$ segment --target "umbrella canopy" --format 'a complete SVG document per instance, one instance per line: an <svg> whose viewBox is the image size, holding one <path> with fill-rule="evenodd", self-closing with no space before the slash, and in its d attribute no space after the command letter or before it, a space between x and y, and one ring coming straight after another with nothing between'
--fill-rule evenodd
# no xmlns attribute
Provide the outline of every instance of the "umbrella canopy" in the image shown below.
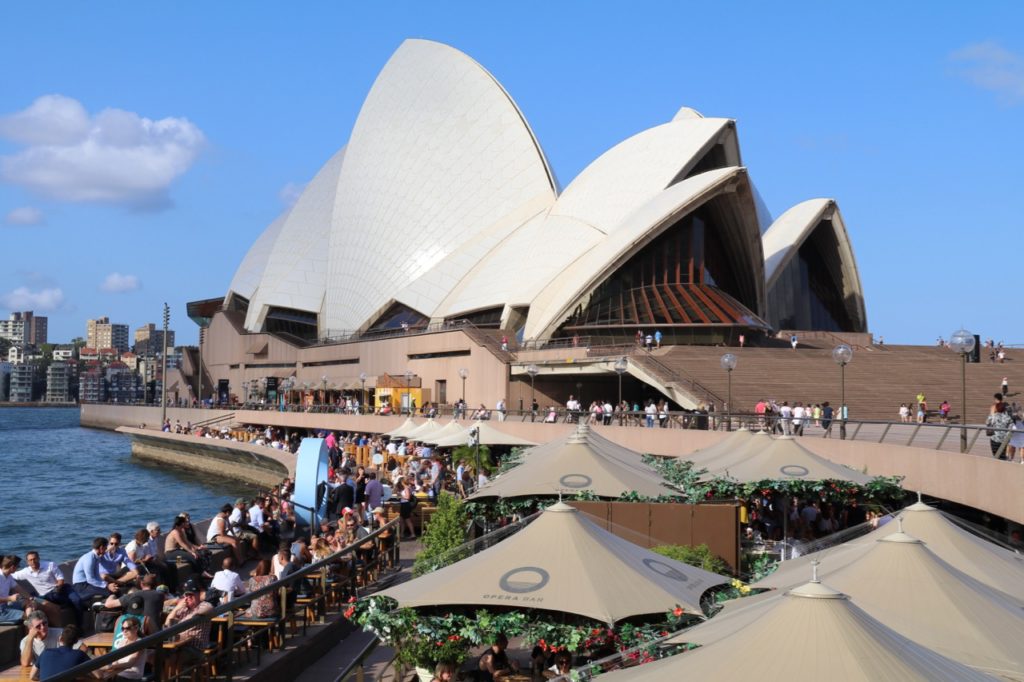
<svg viewBox="0 0 1024 682"><path fill-rule="evenodd" d="M406 434L420 427L411 417L408 417L400 426L390 431L383 434L393 439L396 438L405 438Z"/></svg>
<svg viewBox="0 0 1024 682"><path fill-rule="evenodd" d="M919 502L902 509L899 516L903 531L925 542L928 549L953 567L991 587L1010 595L1018 605L1024 606L1024 557L1017 553L1004 549L965 530L936 508ZM863 555L874 546L874 542L892 533L892 526L885 525L862 537L834 547L781 563L776 571L753 585L757 587L785 589L799 584L809 571L808 565L812 561L820 561L822 575L846 565Z"/></svg>
<svg viewBox="0 0 1024 682"><path fill-rule="evenodd" d="M438 430L423 439L423 442L434 444L439 440L445 439L456 434L461 434L465 431L465 427L456 420L452 419L446 424Z"/></svg>
<svg viewBox="0 0 1024 682"><path fill-rule="evenodd" d="M492 426L487 421L475 421L471 426L467 427L461 432L440 440L435 443L437 447L456 447L468 444L470 429L479 428L479 444L484 445L533 446L534 442L504 433Z"/></svg>
<svg viewBox="0 0 1024 682"><path fill-rule="evenodd" d="M943 656L902 636L861 609L845 595L813 580L791 591L729 615L719 615L689 631L695 635L702 630L714 628L719 619L744 619L735 629L701 647L658 662L600 676L608 682L634 681L643 682L690 680L835 680L872 682L881 681L958 681L989 680L993 678Z"/></svg>
<svg viewBox="0 0 1024 682"><path fill-rule="evenodd" d="M477 554L423 576L398 585L383 592L404 607L451 606L516 606L579 615L610 624L628 617L662 613L676 606L696 615L701 615L700 598L707 589L728 582L724 577L670 559L635 545L603 529L568 504L556 503L542 512L537 519L509 538Z"/></svg>
<svg viewBox="0 0 1024 682"><path fill-rule="evenodd" d="M829 584L847 593L865 611L906 637L964 664L996 674L1024 676L1024 647L1020 644L1024 631L1024 611L1006 595L955 569L931 552L923 542L902 532L895 532L877 541L869 551L852 563L828 574Z"/></svg>
<svg viewBox="0 0 1024 682"><path fill-rule="evenodd" d="M804 447L791 435L771 439L761 447L758 447L742 460L721 466L721 458L703 466L709 470L702 478L709 479L719 475L741 482L752 482L764 480L841 480L861 484L869 483L872 477L819 456ZM758 437L752 437L748 443L759 443L764 442Z"/></svg>
<svg viewBox="0 0 1024 682"><path fill-rule="evenodd" d="M426 439L441 431L443 427L434 419L431 418L416 428L403 434L406 440L415 441L421 441L426 442Z"/></svg>
<svg viewBox="0 0 1024 682"><path fill-rule="evenodd" d="M634 491L649 497L677 494L654 469L643 463L639 454L621 446L583 427L568 436L528 450L525 454L523 463L500 476L473 494L469 499L479 499L495 497L556 496L561 492L589 490L601 498L618 498L627 492Z"/></svg>
<svg viewBox="0 0 1024 682"><path fill-rule="evenodd" d="M765 445L770 437L763 431L754 432L747 429L739 429L713 445L682 456L679 458L693 462L698 468L704 468L709 466L720 457L736 457L741 453L747 453L735 460L743 459L753 453L757 447Z"/></svg>

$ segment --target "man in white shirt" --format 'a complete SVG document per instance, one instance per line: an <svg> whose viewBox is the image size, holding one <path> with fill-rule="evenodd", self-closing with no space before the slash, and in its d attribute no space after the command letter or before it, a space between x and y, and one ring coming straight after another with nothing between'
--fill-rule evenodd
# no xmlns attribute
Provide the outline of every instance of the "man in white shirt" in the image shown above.
<svg viewBox="0 0 1024 682"><path fill-rule="evenodd" d="M11 576L16 580L23 580L29 583L41 599L61 606L68 605L74 609L77 621L81 623L82 611L82 602L80 597L70 586L66 584L64 575L54 562L41 561L38 551L31 551L26 554L27 567L14 572Z"/></svg>
<svg viewBox="0 0 1024 682"><path fill-rule="evenodd" d="M783 405L779 409L780 420L784 435L790 435L793 415L793 409L789 406L788 401L784 401Z"/></svg>
<svg viewBox="0 0 1024 682"><path fill-rule="evenodd" d="M496 410L498 414L498 421L505 421L506 413L506 404L504 398L500 398L496 404Z"/></svg>
<svg viewBox="0 0 1024 682"><path fill-rule="evenodd" d="M798 436L803 436L804 423L806 414L802 403L798 402L792 410L792 415L793 435Z"/></svg>
<svg viewBox="0 0 1024 682"><path fill-rule="evenodd" d="M59 612L55 605L47 602L34 600L30 593L19 585L12 575L17 565L17 559L13 556L5 556L0 563L0 622L9 623L20 623L24 616L25 612L33 610L37 604L41 607L52 609L52 613L48 613L48 618L55 618L54 622L58 622Z"/></svg>
<svg viewBox="0 0 1024 682"><path fill-rule="evenodd" d="M217 572L214 576L211 582L211 587L220 590L224 595L223 601L225 602L238 596L245 593L246 589L244 584L237 573L233 570L235 566L234 557L228 556L223 559L222 566L222 570Z"/></svg>

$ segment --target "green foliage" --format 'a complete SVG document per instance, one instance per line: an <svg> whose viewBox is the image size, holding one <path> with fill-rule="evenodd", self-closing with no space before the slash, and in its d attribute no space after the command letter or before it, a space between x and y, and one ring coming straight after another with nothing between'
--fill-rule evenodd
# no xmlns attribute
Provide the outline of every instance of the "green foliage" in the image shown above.
<svg viewBox="0 0 1024 682"><path fill-rule="evenodd" d="M470 467L475 469L477 456L476 447L471 447L467 445L461 445L452 452L452 462L457 462L463 459ZM490 452L489 447L482 444L479 448L480 466L486 475L490 476L494 468L491 463Z"/></svg>
<svg viewBox="0 0 1024 682"><path fill-rule="evenodd" d="M661 545L653 547L652 551L677 561L720 575L725 575L731 572L729 565L721 558L713 554L705 543L697 546L679 545Z"/></svg>
<svg viewBox="0 0 1024 682"><path fill-rule="evenodd" d="M620 651L634 648L664 637L691 622L699 615L686 612L678 605L650 621L625 623L614 629L590 619L531 609L497 612L486 609L438 614L420 613L411 609L399 609L392 598L381 596L371 596L353 603L343 615L378 636L385 644L396 649L397 659L402 665L432 668L441 660L460 664L467 659L470 649L491 644L499 634L522 638L528 647L538 645L546 651L566 650L573 652L598 650L610 646Z"/></svg>
<svg viewBox="0 0 1024 682"><path fill-rule="evenodd" d="M463 501L447 492L442 492L435 511L422 537L423 550L416 557L413 568L414 576L424 575L439 567L464 558L470 554L468 547L463 552L455 551L466 542L466 530L468 518Z"/></svg>
<svg viewBox="0 0 1024 682"><path fill-rule="evenodd" d="M749 555L745 557L744 573L749 576L750 582L756 582L769 575L775 571L779 565L779 561L769 554L760 554L756 555Z"/></svg>

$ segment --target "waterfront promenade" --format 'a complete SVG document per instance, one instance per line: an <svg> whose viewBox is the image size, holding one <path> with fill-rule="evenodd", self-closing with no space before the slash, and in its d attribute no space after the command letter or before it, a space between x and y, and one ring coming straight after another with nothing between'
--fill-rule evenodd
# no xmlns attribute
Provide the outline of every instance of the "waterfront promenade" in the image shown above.
<svg viewBox="0 0 1024 682"><path fill-rule="evenodd" d="M970 433L971 453L958 453L958 435L941 427L917 428L917 424L851 423L848 430L851 439L824 438L821 429L809 428L800 443L822 456L873 475L902 475L907 489L979 509L1024 524L1024 466L992 459L983 430L976 440L977 427ZM361 433L380 433L396 428L405 418L396 416L353 415L300 412L196 410L168 408L168 418L186 423L225 417L225 424L267 426L313 431L324 429ZM725 432L682 429L668 429L610 425L596 427L603 436L635 451L668 456L682 455L713 444L725 436ZM160 408L99 405L82 405L82 425L113 429L123 424L146 424L154 428L160 421ZM546 442L569 433L575 426L565 423L547 424L510 419L503 422L492 420L491 425L507 433L538 443ZM254 447L213 439L215 447L236 448L240 453ZM941 440L942 449L935 449Z"/></svg>

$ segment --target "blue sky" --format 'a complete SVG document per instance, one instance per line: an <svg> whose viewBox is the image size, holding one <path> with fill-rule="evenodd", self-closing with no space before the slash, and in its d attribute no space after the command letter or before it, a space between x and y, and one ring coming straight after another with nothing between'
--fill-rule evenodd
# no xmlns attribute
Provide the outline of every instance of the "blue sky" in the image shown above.
<svg viewBox="0 0 1024 682"><path fill-rule="evenodd" d="M4 3L0 9L0 263L0 315L26 306L49 316L51 341L83 335L86 318L105 315L135 327L158 318L166 300L181 343L195 342L196 329L184 316L185 301L222 295L248 246L347 138L367 91L391 53L409 36L442 41L467 53L495 75L524 111L563 187L606 149L643 129L667 121L684 104L711 116L737 118L744 162L774 216L808 197L836 197L849 228L866 293L870 328L889 342L931 343L963 324L986 337L1024 344L1024 323L1014 299L1021 273L1015 249L1024 234L1018 205L1024 153L1024 5L1016 3L871 3L830 8L831 3L544 3L509 3L237 3Z"/></svg>

